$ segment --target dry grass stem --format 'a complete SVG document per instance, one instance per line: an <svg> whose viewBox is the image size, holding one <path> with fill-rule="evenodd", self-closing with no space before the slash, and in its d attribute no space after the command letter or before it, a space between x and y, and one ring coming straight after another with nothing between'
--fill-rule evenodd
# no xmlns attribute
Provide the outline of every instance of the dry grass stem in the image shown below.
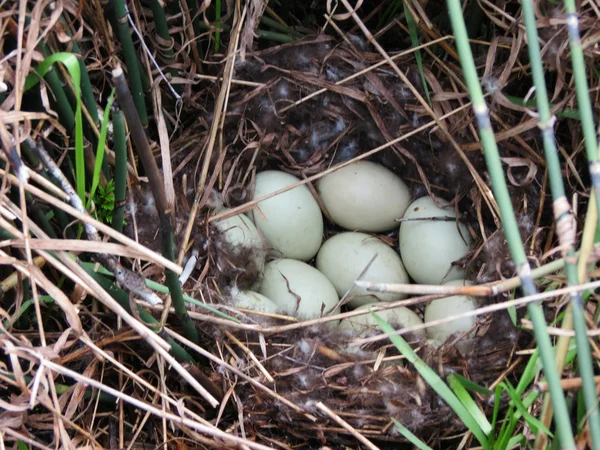
<svg viewBox="0 0 600 450"><path fill-rule="evenodd" d="M373 450L379 450L379 447L376 446L345 421L341 417L335 413L321 402L317 403L317 408L319 409L329 416L336 422L348 431L367 448Z"/></svg>
<svg viewBox="0 0 600 450"><path fill-rule="evenodd" d="M399 330L394 333L399 335L420 330L447 323L464 318L470 317L474 317L492 312L505 310L511 307L522 307L529 303L544 300L559 298L565 295L568 295L573 292L582 292L588 290L592 290L600 287L600 281L595 281L574 286L570 286L556 290L543 292L533 295L490 305L460 314L449 316L445 318L425 323L425 324ZM357 340L357 343L363 344L364 343L373 342L388 338L389 334L383 334L369 338ZM372 308L373 311L377 308Z"/></svg>

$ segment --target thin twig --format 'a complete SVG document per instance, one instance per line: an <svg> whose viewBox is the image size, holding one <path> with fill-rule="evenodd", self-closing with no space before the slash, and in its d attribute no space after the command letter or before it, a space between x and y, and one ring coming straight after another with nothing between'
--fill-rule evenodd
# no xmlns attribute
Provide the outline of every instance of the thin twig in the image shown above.
<svg viewBox="0 0 600 450"><path fill-rule="evenodd" d="M379 447L375 446L372 442L362 435L354 428L321 402L318 402L316 407L322 411L326 414L341 426L347 430L358 440L364 445L368 448L372 450L379 450Z"/></svg>
<svg viewBox="0 0 600 450"><path fill-rule="evenodd" d="M517 299L490 305L460 314L449 316L443 319L428 322L422 325L418 325L404 329L398 330L393 334L404 334L409 332L413 332L447 323L465 318L474 317L481 315L503 310L512 307L521 306L547 299L570 294L575 291L580 292L588 290L592 290L600 287L600 280L594 282L586 283L575 286L571 286L564 288L535 294ZM362 344L386 339L391 335L381 334L369 338L359 339L355 342Z"/></svg>

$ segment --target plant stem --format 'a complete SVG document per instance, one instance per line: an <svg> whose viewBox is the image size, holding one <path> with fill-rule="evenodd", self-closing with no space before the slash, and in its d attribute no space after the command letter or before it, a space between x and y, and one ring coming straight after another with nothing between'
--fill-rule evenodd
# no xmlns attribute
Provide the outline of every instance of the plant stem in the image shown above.
<svg viewBox="0 0 600 450"><path fill-rule="evenodd" d="M448 0L448 7L463 70L472 100L486 162L492 183L492 188L497 201L504 230L511 255L522 281L522 288L525 295L533 295L538 292L531 276L531 269L527 260L508 190L488 111L479 81L469 42L462 12L460 0ZM551 341L547 331L544 313L539 303L529 303L528 310L533 326L545 373L549 386L555 414L555 424L562 449L576 449L565 397L560 385L560 377L556 368Z"/></svg>
<svg viewBox="0 0 600 450"><path fill-rule="evenodd" d="M215 0L215 24L217 27L218 31L215 32L214 50L215 54L219 52L220 44L221 33L219 25L220 25L221 13L221 0Z"/></svg>
<svg viewBox="0 0 600 450"><path fill-rule="evenodd" d="M536 98L546 158L551 191L554 200L553 204L557 230L566 230L566 232L557 232L560 244L564 248L565 266L568 284L573 286L578 284L577 263L575 247L576 222L571 212L571 208L565 194L560 162L557 151L553 129L554 118L551 114L538 39L536 18L531 0L522 0L522 6L528 41L528 47L531 64L532 75L536 88ZM575 338L578 352L578 363L583 384L585 403L588 410L588 417L593 446L596 450L600 448L600 415L598 410L594 377L593 361L590 347L587 336L587 329L581 295L578 291L570 295L570 302L576 334Z"/></svg>
<svg viewBox="0 0 600 450"><path fill-rule="evenodd" d="M124 62L126 64L128 79L131 86L131 94L136 107L139 118L144 129L148 126L148 118L141 77L140 67L134 45L131 37L126 8L123 0L111 0L110 3L114 11L115 19L115 24L118 38L123 50Z"/></svg>
<svg viewBox="0 0 600 450"><path fill-rule="evenodd" d="M115 207L113 213L111 225L117 231L122 232L126 197L127 179L127 155L126 132L123 114L115 102L112 109L112 119L114 136L115 170L114 186L115 190Z"/></svg>
<svg viewBox="0 0 600 450"><path fill-rule="evenodd" d="M565 9L567 16L566 22L569 35L569 44L571 52L571 57L577 97L578 101L585 147L588 160L592 186L595 192L596 204L598 210L600 211L600 162L598 159L598 147L588 84L584 57L579 30L579 22L575 2L574 0L565 0Z"/></svg>
<svg viewBox="0 0 600 450"><path fill-rule="evenodd" d="M294 38L285 34L264 30L256 29L256 35L261 38L275 42L284 43L290 43L295 41Z"/></svg>
<svg viewBox="0 0 600 450"><path fill-rule="evenodd" d="M113 79L117 94L117 98L125 116L134 143L148 177L160 221L161 250L163 255L171 261L175 260L174 242L172 228L172 209L168 205L164 188L164 184L140 121L138 116L121 67L113 69ZM186 336L190 341L198 343L198 332L186 309L181 287L177 274L166 268L166 279L175 311Z"/></svg>
<svg viewBox="0 0 600 450"><path fill-rule="evenodd" d="M151 0L151 5L156 33L159 38L156 41L157 49L163 63L168 67L168 71L172 78L178 76L178 72L176 68L172 67L174 60L173 43L173 39L170 35L164 9L158 0ZM177 93L181 94L183 90L182 85L178 84L173 87Z"/></svg>
<svg viewBox="0 0 600 450"><path fill-rule="evenodd" d="M302 33L288 27L276 21L265 15L261 16L261 23L266 26L283 33L294 37L295 38L301 38L303 37Z"/></svg>
<svg viewBox="0 0 600 450"><path fill-rule="evenodd" d="M68 133L72 133L75 126L75 115L64 90L58 73L55 68L50 68L44 77L48 84L54 97L56 107L60 123L64 126Z"/></svg>

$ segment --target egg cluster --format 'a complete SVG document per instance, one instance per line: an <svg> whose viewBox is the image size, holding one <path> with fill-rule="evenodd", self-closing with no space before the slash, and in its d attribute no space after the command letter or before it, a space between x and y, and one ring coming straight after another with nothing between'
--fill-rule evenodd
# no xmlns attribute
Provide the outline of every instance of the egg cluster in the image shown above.
<svg viewBox="0 0 600 450"><path fill-rule="evenodd" d="M235 216L216 225L234 245L259 249L255 253L259 258L274 257L270 262L258 261L257 265L264 268L257 292L247 291L235 292L233 300L236 306L267 312L278 312L306 320L339 313L341 304L353 309L366 309L375 304L403 299L406 295L394 293L373 293L356 286L355 280L383 283L408 283L466 285L464 270L453 263L466 255L472 243L468 229L457 220L453 208L439 208L445 200L422 197L411 203L409 188L398 176L380 164L360 160L324 176L317 185L317 193L324 209L335 224L349 231L340 232L323 242L324 221L319 204L307 186L303 184L281 193L277 192L300 182L295 176L281 171L270 170L257 173L253 199L267 198L246 215ZM475 299L464 296L453 296L432 302L425 309L424 320L429 322L476 307ZM417 334L434 342L443 342L454 333L467 331L473 326L473 318L431 327ZM424 323L418 314L404 306L380 312L381 316L396 328L407 328ZM342 320L338 325L340 330L356 336L365 336L378 330L370 314L365 314ZM399 227L399 249L394 249L373 234L393 231Z"/></svg>

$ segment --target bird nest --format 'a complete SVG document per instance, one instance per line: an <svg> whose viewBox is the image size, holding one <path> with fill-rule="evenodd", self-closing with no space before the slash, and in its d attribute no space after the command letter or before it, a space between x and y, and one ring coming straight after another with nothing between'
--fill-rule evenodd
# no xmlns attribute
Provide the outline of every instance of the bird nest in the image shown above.
<svg viewBox="0 0 600 450"><path fill-rule="evenodd" d="M237 291L254 287L262 275L253 249L232 246L214 224L225 217L252 211L256 173L274 168L294 175L311 190L325 217L325 239L342 231L330 218L315 189L319 179L341 167L362 159L381 164L405 180L413 198L434 194L448 202L475 241L468 255L456 262L476 284L495 283L516 276L500 226L498 207L491 191L476 124L453 45L449 45L447 19L432 2L408 2L434 13L436 26L426 27L419 51L398 40L399 21L394 19L374 37L327 13L327 32L297 41L267 48L252 44L252 34L266 5L253 0L238 49L239 28L228 29L228 52L199 58L183 2L166 2L176 53L171 73L187 74L186 80L159 77L150 63L146 67L160 82L151 83L155 125L147 134L161 145L162 155L156 155L164 176L166 196L174 207L174 245L188 271L183 290L199 304L188 311L201 336L199 344L180 340L198 364L183 364L193 379L168 370L156 335L132 319L123 330L118 307L106 312L81 299L97 294L108 305L109 294L80 286L82 277L74 278L72 297L72 323L84 324L89 341L67 341L65 319L51 316L43 355L27 333L21 333L29 348L8 361L31 360L30 369L46 357L61 364L39 364L35 388L47 382L40 374L61 373L55 382L76 379L59 400L42 390L39 411L26 407L33 404L25 364L7 384L20 393L11 410L0 415L7 430L30 426L40 440L63 439L71 430L81 441L118 449L116 423L135 432L118 434L134 440L140 435L159 443L188 436L208 448L239 442L285 448L365 445L365 439L384 449L406 442L393 425L394 418L431 445L449 443L466 429L411 363L378 329L359 337L342 332L335 322L358 313L342 308L341 314L302 322L296 318L237 308L231 300ZM511 101L504 93L527 99L530 82L523 82L528 64L522 30L508 13L485 9L495 30L493 42L475 44L476 63L482 68L492 120L522 238L533 266L553 256L556 243L537 119L526 106ZM531 336L515 326L504 309L480 315L474 328L436 347L414 330L399 330L418 357L443 378L456 373L490 390L502 380L517 380ZM105 68L117 60L111 25L85 1L79 9L68 6L74 23L85 22L75 35L87 38L91 80L97 92L108 98ZM555 12L538 10L544 62L554 78L553 111L563 110L575 96L559 62L568 49L566 29L554 17ZM158 250L160 222L151 189L131 167L126 234L150 249ZM579 128L560 115L555 125L558 147L567 148L564 175L572 192L585 192L577 167L583 167ZM138 271L139 246L124 252L121 264L159 282L165 275L156 257ZM162 318L160 334L172 344L183 323L181 313L168 315L155 305L154 316ZM98 398L98 410L87 390L92 380L102 387L119 386L111 395L129 395L114 413L115 398ZM376 310L405 305L422 317L425 305L437 297L428 295L382 304ZM138 411L164 400L163 420L147 428ZM24 16L7 27L14 32L7 49L16 42L29 52L23 63L33 61L33 43L21 44ZM41 39L54 29L56 49L69 40L51 10ZM144 6L131 12L145 39L153 25ZM474 399L485 412L504 400L473 393ZM579 19L583 37L598 25L591 12ZM214 409L199 397L198 381L221 403ZM115 298L122 294L132 307L135 301L108 280L102 287ZM183 93L181 102L171 102L164 81L171 81ZM398 247L398 230L376 236L391 247ZM482 307L506 300L504 293L479 300ZM61 125L54 121L48 135L68 134ZM518 11L518 2L506 2L507 11ZM4 335L11 350L19 340ZM428 21L424 9L418 8L415 14ZM289 2L292 8L304 8L303 2ZM502 284L513 289L519 284L510 280ZM32 43L40 31L31 27ZM48 104L45 84L41 104ZM98 241L90 251L103 252ZM62 286L62 273L52 273Z"/></svg>
<svg viewBox="0 0 600 450"><path fill-rule="evenodd" d="M262 170L277 169L298 176L319 200L313 183L332 170L363 158L378 163L398 174L409 185L413 198L428 194L444 198L455 207L477 241L469 255L457 263L479 284L514 275L514 268L497 227L498 218L487 182L480 148L470 144L470 109L454 109L442 123L433 119L422 103L425 96L413 52L390 53L405 81L357 36L345 41L325 35L248 54L243 61L237 57L230 73L219 73L227 80L227 106L219 112L221 90L206 89L202 96L203 112L173 144L173 170L178 199L176 241L198 255L198 266L184 287L204 298L206 302L241 319L240 325L200 315L206 322L212 323L205 346L214 346L213 354L227 354L237 371L233 373L214 367L213 381L234 398L227 411L241 434L261 442L284 446L355 443L357 434L383 445L404 442L389 419L393 417L428 441L451 438L465 427L386 338L357 339L340 331L331 323L349 314L300 323L294 319L234 308L228 299L238 290L254 287L262 274L253 263L252 250L231 247L212 223L220 218L251 210L254 175ZM520 366L515 354L529 339L516 330L505 311L481 317L472 335L454 337L437 349L414 333L406 336L418 355L442 376L455 372L488 388ZM539 255L543 235L532 236L542 210L538 167L505 151L511 181L510 188L523 237L531 248L531 255ZM431 93L436 114L443 115L451 100L443 100L445 83L425 69L424 74L440 91ZM136 220L149 226L138 230L139 241L150 247L156 246L154 220ZM421 316L424 305L436 296L393 302L386 306L408 305ZM186 236L185 231L195 201L200 207L193 234ZM377 237L392 246L397 246L398 230ZM207 147L215 144L206 175L202 175ZM218 125L223 140L211 145L211 128ZM342 230L329 220L325 232L328 237ZM203 186L204 196L187 186ZM482 306L498 299L482 299ZM221 205L232 209L219 214Z"/></svg>

